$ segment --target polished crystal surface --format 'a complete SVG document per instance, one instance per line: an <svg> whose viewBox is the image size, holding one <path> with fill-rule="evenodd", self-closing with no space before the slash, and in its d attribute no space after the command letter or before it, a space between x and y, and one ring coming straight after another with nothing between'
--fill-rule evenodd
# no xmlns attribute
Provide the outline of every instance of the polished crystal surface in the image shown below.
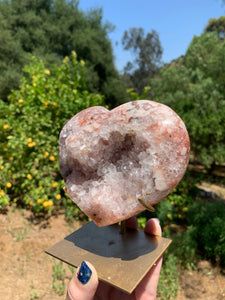
<svg viewBox="0 0 225 300"><path fill-rule="evenodd" d="M99 226L109 225L128 218L146 209L137 198L141 198L148 205L153 205L160 201L174 189L184 175L188 162L190 147L189 137L183 121L172 109L162 104L147 100L139 100L126 103L110 111L103 107L91 107L82 111L69 120L60 133L60 170L65 181L68 195L80 208L86 214Z"/></svg>

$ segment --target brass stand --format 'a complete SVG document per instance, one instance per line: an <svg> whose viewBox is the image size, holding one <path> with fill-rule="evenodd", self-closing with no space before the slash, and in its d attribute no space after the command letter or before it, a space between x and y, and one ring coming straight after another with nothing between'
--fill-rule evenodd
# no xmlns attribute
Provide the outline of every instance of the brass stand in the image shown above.
<svg viewBox="0 0 225 300"><path fill-rule="evenodd" d="M88 261L93 264L97 271L99 279L129 294L133 291L154 264L168 247L171 242L171 240L157 236L151 236L143 232L126 228L124 233L125 220L121 227L118 225L99 227L92 222L88 223L78 230L74 232L47 250L45 251L54 257L75 267L78 267L82 261Z"/></svg>

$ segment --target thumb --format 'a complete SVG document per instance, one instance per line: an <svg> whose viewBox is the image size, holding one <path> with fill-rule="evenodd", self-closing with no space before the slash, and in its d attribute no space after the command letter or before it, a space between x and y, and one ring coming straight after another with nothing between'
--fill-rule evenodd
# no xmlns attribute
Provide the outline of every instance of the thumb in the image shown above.
<svg viewBox="0 0 225 300"><path fill-rule="evenodd" d="M93 300L96 291L98 286L98 278L97 273L93 265L88 262L83 261L80 266L81 267L78 267L75 274L71 280L68 287L66 300Z"/></svg>

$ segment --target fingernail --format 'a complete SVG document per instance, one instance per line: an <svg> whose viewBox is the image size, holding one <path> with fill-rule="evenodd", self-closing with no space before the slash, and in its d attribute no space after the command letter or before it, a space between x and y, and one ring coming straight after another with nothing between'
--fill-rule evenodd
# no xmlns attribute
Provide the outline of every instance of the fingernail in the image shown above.
<svg viewBox="0 0 225 300"><path fill-rule="evenodd" d="M89 280L92 274L92 271L91 270L85 262L86 261L83 261L80 266L77 277L79 281L83 284L86 284Z"/></svg>
<svg viewBox="0 0 225 300"><path fill-rule="evenodd" d="M158 218L154 218L154 220L158 222L159 226L160 224L160 220Z"/></svg>

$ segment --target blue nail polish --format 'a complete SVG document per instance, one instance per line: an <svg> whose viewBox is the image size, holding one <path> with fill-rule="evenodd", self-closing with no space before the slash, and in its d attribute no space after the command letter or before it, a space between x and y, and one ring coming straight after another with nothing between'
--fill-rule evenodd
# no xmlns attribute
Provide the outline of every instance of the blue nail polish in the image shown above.
<svg viewBox="0 0 225 300"><path fill-rule="evenodd" d="M78 274L78 279L82 284L86 284L89 280L92 274L92 271L91 270L85 262L84 260L81 264Z"/></svg>

